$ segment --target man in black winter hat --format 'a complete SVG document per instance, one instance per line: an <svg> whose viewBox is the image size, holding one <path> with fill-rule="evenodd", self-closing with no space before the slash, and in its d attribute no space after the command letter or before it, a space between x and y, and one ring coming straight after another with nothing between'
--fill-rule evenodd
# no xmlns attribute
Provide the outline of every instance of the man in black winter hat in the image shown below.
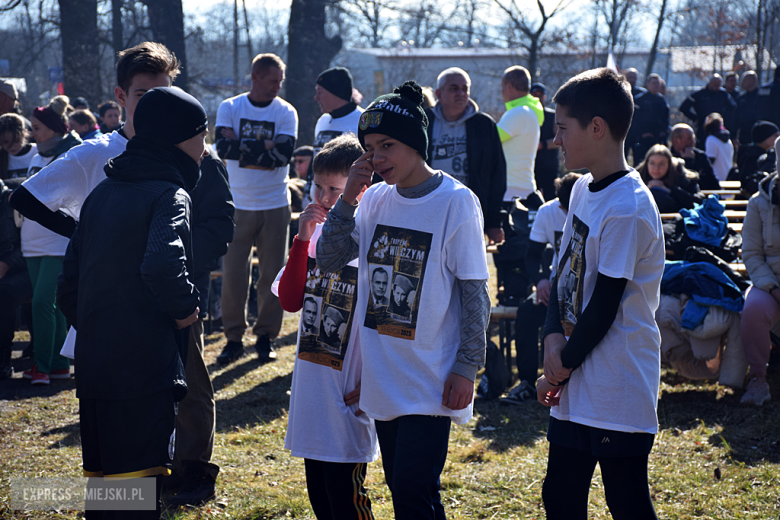
<svg viewBox="0 0 780 520"><path fill-rule="evenodd" d="M352 133L357 134L359 118L364 110L353 101L353 79L349 69L342 67L334 67L321 72L316 81L314 98L318 104L322 113L315 126L314 149L313 156L317 155L324 145L333 139L345 133ZM313 200L310 196L312 184L313 157L309 166L304 201L304 207Z"/></svg>
<svg viewBox="0 0 780 520"><path fill-rule="evenodd" d="M199 164L206 153L207 116L197 99L177 89L163 87L150 90L139 101L134 116L135 134L124 153L110 160L105 168L107 177L89 195L83 205L80 221L69 243L58 285L58 305L77 331L75 353L80 362L77 383L84 476L121 478L156 477L158 489L152 502L153 510L135 511L133 518L160 518L161 475L169 475L175 441L175 405L187 392L184 370L190 326L198 318L198 293L191 280L192 267L189 192L200 178ZM106 518L99 512L88 509L85 518Z"/></svg>

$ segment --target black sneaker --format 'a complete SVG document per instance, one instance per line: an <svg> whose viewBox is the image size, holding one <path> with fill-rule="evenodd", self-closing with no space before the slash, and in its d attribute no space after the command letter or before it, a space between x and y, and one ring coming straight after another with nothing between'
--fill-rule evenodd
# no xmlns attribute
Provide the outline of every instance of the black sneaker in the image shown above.
<svg viewBox="0 0 780 520"><path fill-rule="evenodd" d="M8 361L0 362L0 380L7 379L11 378L13 374L13 368L10 360L6 360Z"/></svg>
<svg viewBox="0 0 780 520"><path fill-rule="evenodd" d="M222 365L228 364L238 359L244 355L244 348L242 342L228 341L222 352L217 358L217 362Z"/></svg>
<svg viewBox="0 0 780 520"><path fill-rule="evenodd" d="M166 492L173 492L179 490L182 486L184 482L184 477L178 473L173 470L170 475L162 477L162 490Z"/></svg>
<svg viewBox="0 0 780 520"><path fill-rule="evenodd" d="M215 480L203 471L188 471L185 475L179 492L167 499L166 504L176 506L189 506L198 507L215 498Z"/></svg>
<svg viewBox="0 0 780 520"><path fill-rule="evenodd" d="M515 405L530 401L536 400L536 388L526 381L523 381L510 391L509 391L506 397L499 399L500 404Z"/></svg>
<svg viewBox="0 0 780 520"><path fill-rule="evenodd" d="M258 355L258 361L266 362L277 359L277 354L268 336L266 335L258 336L258 337L254 347Z"/></svg>

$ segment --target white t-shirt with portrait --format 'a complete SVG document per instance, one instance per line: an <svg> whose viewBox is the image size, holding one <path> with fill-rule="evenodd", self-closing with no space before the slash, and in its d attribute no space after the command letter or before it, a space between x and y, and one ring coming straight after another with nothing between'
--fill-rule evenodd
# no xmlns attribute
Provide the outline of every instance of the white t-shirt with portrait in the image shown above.
<svg viewBox="0 0 780 520"><path fill-rule="evenodd" d="M89 140L72 148L23 184L28 191L51 211L61 211L78 221L82 205L87 197L96 186L106 178L104 167L108 160L121 154L125 151L128 141L118 130Z"/></svg>
<svg viewBox="0 0 780 520"><path fill-rule="evenodd" d="M361 200L353 236L359 243L359 289L356 316L363 358L362 382L360 406L373 419L387 421L406 415L450 416L456 424L464 424L472 417L472 404L462 410L451 410L441 404L443 387L456 361L462 321L460 299L454 280L487 280L488 274L483 239L483 220L479 201L471 191L446 173L441 185L423 197L412 199L403 198L394 187L381 182L368 189ZM384 269L390 279L388 305L376 305L370 295L370 275L377 269Z"/></svg>
<svg viewBox="0 0 780 520"><path fill-rule="evenodd" d="M355 389L361 378L361 353L357 327L354 318L354 300L357 278L358 260L353 260L345 268L333 273L321 273L316 266L316 244L321 234L321 224L317 226L310 240L308 252L307 278L304 295L304 311L312 300L316 302L316 317L313 325L305 329L304 316L300 321L295 362L292 379L288 423L284 446L293 456L329 462L346 463L373 462L378 456L378 445L373 421L365 413L357 417L358 403L348 407L344 402L344 396ZM339 338L340 344L335 346L328 339L326 328L334 324L327 316L335 312L339 312L344 320L331 336ZM279 281L284 271L283 267L270 288L278 296Z"/></svg>
<svg viewBox="0 0 780 520"><path fill-rule="evenodd" d="M558 198L556 198L545 203L537 210L529 238L535 242L549 244L553 246L554 253L552 263L552 268L551 277L555 274L558 262L560 246L563 234L563 230L566 219L566 213L563 209Z"/></svg>
<svg viewBox="0 0 780 520"><path fill-rule="evenodd" d="M540 136L540 125L538 116L529 106L518 106L506 111L496 125L512 137L502 143L507 166L507 186L504 196L504 201L510 201L514 198L525 198L536 190L534 171L535 160Z"/></svg>
<svg viewBox="0 0 780 520"><path fill-rule="evenodd" d="M573 189L563 237L557 289L561 322L568 339L582 311L588 306L599 272L611 278L624 278L628 280L616 318L604 338L587 356L581 366L575 369L561 392L559 406L552 407L551 414L556 418L612 431L658 433L657 406L660 375L660 334L654 316L660 299L660 284L664 266L665 250L660 216L651 194L636 171L632 171L600 191L591 192L588 185L594 178L588 173L577 181Z"/></svg>
<svg viewBox="0 0 780 520"><path fill-rule="evenodd" d="M241 142L252 140L274 140L280 135L288 135L297 139L298 131L298 116L294 106L279 97L274 98L268 106L263 107L253 106L246 93L224 100L218 108L215 126L232 129ZM238 160L230 159L223 159L228 170L230 186L236 209L251 211L267 210L280 208L290 204L290 197L287 185L288 181L289 164L269 171L250 167L241 167Z"/></svg>
<svg viewBox="0 0 780 520"><path fill-rule="evenodd" d="M358 106L351 113L339 118L334 118L328 113L322 115L318 120L315 127L315 137L313 145L315 157L322 147L330 141L339 136L346 133L352 133L357 136L359 121L360 117L364 110Z"/></svg>

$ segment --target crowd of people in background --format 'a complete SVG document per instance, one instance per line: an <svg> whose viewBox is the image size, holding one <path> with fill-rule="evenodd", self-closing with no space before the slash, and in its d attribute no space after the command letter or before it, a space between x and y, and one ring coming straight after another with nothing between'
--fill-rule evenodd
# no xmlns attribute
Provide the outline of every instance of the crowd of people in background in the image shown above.
<svg viewBox="0 0 780 520"><path fill-rule="evenodd" d="M369 465L381 455L397 518L445 518L440 492L451 423L463 424L472 418L474 388L485 359L491 303L485 246L494 246L503 299L514 302L518 381L500 400L508 406L537 401L551 407L550 454L542 498L549 518L585 518L591 475L599 463L614 518L656 518L647 487L647 461L658 426L656 412L661 351L679 353L663 360L696 379L719 373L682 352L656 324L656 309L685 304L658 298L682 266L664 264L665 234L660 215L681 213L698 219L712 208L703 190L719 190L721 181L740 181L741 196L750 198L741 234L743 257L752 286L721 283L720 297L743 302L728 324L740 331L749 375L742 402L760 406L771 398L766 378L771 328L780 321L780 237L776 145L780 136L780 76L760 87L753 71L722 76L715 74L678 108L691 122L673 125L664 79L653 73L638 87L638 71L589 70L566 82L548 104L549 89L521 66L508 67L500 77L505 111L498 121L478 107L466 69L445 68L428 89L410 80L364 107L349 70L337 66L321 72L311 90L321 112L312 136L299 135L297 108L280 97L287 65L275 54L259 54L252 62L250 91L222 101L213 122L214 147L206 145L209 119L198 100L174 86L180 61L162 44L146 42L118 54L115 100L101 103L95 114L85 99L56 96L24 117L14 85L0 80L0 377L11 378L14 333L22 319L30 330L33 366L22 374L35 386L70 377L74 361L85 476L156 477L158 495L168 490L168 505L202 504L215 497L219 466L213 462L216 401L204 357L203 321L219 299L225 344L216 361L224 367L245 355L247 334L261 363L273 362L284 311L301 313L285 446L304 461L309 498L317 519L374 518L364 484ZM211 273L220 269L222 294L213 294ZM252 279L257 311L249 324ZM609 402L612 392L626 392L626 401ZM147 517L160 518L160 502Z"/></svg>

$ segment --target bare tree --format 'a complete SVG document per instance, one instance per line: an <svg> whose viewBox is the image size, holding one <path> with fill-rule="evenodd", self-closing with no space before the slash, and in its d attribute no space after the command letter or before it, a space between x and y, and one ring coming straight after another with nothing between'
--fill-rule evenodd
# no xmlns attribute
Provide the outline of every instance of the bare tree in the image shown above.
<svg viewBox="0 0 780 520"><path fill-rule="evenodd" d="M319 115L319 110L313 98L313 91L316 79L320 72L327 68L342 46L342 40L339 34L329 39L325 33L326 18L325 11L326 0L292 0L289 24L287 62L286 99L297 108L299 116L299 142L307 144L312 142L315 123Z"/></svg>
<svg viewBox="0 0 780 520"><path fill-rule="evenodd" d="M389 21L390 12L396 10L396 0L344 0L339 4L342 10L355 16L353 24L358 33L366 42L371 48L381 48L385 41L384 35L390 24Z"/></svg>
<svg viewBox="0 0 780 520"><path fill-rule="evenodd" d="M445 13L441 3L433 0L422 0L417 6L400 9L401 17L399 24L402 39L409 41L415 46L421 48L427 48L431 47L440 40L448 25L450 25L460 11L460 6L457 2Z"/></svg>
<svg viewBox="0 0 780 520"><path fill-rule="evenodd" d="M600 15L603 19L607 27L606 40L606 48L614 54L615 49L627 33L630 18L633 13L639 6L639 0L594 0L597 9Z"/></svg>
<svg viewBox="0 0 780 520"><path fill-rule="evenodd" d="M102 94L100 82L100 64L98 42L97 13L97 0L58 0L60 12L60 32L62 43L62 56L64 84L65 92L71 96L83 96L93 103L98 103Z"/></svg>
<svg viewBox="0 0 780 520"><path fill-rule="evenodd" d="M181 72L175 81L175 85L187 90L188 74L184 33L184 20L181 0L142 0L147 7L149 21L155 40L165 45L178 57L182 64Z"/></svg>
<svg viewBox="0 0 780 520"><path fill-rule="evenodd" d="M645 75L645 79L652 73L656 58L661 34L664 22L666 18L666 12L668 0L662 0L662 2L658 18L655 36L650 51Z"/></svg>
<svg viewBox="0 0 780 520"><path fill-rule="evenodd" d="M536 0L537 7L539 12L539 18L533 19L529 18L517 4L516 0L512 0L508 3L503 3L504 0L495 0L495 3L505 12L514 28L527 38L527 42L521 40L521 46L526 49L528 56L527 66L532 76L536 76L538 59L543 36L549 20L566 8L569 4L569 0L557 0L552 10L548 12L541 0Z"/></svg>

